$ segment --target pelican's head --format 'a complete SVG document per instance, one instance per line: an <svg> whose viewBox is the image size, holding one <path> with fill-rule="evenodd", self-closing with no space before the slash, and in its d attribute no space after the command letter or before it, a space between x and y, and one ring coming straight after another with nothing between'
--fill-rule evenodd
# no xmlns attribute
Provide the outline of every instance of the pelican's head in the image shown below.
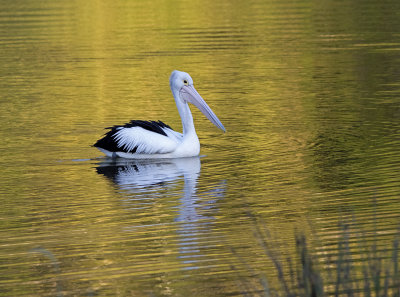
<svg viewBox="0 0 400 297"><path fill-rule="evenodd" d="M170 85L173 95L180 97L178 99L185 103L189 102L193 104L200 109L201 112L217 127L225 132L226 131L223 125L218 118L196 90L193 85L193 80L189 74L187 73L175 70L171 73L170 80Z"/></svg>

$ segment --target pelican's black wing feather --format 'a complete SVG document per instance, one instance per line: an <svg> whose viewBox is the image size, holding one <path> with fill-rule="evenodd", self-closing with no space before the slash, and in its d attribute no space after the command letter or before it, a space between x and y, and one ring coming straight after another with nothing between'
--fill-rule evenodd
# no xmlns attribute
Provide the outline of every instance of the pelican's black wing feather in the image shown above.
<svg viewBox="0 0 400 297"><path fill-rule="evenodd" d="M167 128L172 129L171 127L161 121L148 121L136 120L132 120L131 122L124 125L123 127L126 128L136 127L140 127L149 131L150 131L161 134L162 135L166 136L168 135L164 132L163 128ZM117 126L112 127L113 128Z"/></svg>

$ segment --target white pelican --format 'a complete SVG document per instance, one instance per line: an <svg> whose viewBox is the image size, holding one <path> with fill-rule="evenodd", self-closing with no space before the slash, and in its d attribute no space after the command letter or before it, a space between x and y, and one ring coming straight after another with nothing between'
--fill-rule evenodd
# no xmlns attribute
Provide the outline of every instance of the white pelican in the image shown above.
<svg viewBox="0 0 400 297"><path fill-rule="evenodd" d="M191 76L187 73L175 70L171 73L170 80L170 87L173 95L182 121L183 133L175 132L172 128L160 121L148 121L134 120L122 126L114 126L106 129L112 129L106 133L103 137L93 145L109 157L116 157L140 159L155 158L177 158L198 156L200 151L200 144L195 129L191 112L188 105L188 101L193 104L216 126L225 132L225 128L218 118L194 88Z"/></svg>

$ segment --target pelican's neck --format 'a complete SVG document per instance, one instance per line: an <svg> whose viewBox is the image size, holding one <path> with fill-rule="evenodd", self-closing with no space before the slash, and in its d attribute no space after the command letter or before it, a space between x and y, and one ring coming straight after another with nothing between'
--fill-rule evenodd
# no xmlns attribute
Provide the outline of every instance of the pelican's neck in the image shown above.
<svg viewBox="0 0 400 297"><path fill-rule="evenodd" d="M184 102L180 99L179 92L180 91L172 90L173 95L175 100L178 111L182 121L183 133L184 136L189 135L196 135L195 129L193 121L193 117L188 104Z"/></svg>

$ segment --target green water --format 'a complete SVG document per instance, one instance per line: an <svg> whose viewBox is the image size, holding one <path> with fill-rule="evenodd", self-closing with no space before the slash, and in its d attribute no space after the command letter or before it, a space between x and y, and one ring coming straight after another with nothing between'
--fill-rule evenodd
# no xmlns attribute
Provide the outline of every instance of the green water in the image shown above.
<svg viewBox="0 0 400 297"><path fill-rule="evenodd" d="M400 22L398 1L327 1L311 3L300 1L197 1L193 2L175 1L40 1L4 1L0 3L0 133L1 137L0 184L0 296L244 296L243 284L257 297L260 279L269 277L272 286L279 287L274 281L276 272L255 235L255 218L270 231L270 244L284 256L294 257L294 230L301 230L316 240L319 253L334 253L333 243L340 233L338 221L353 216L364 233L374 235L379 247L387 248L400 223ZM201 144L201 158L155 162L111 162L91 145L105 132L103 128L137 119L162 120L180 132L181 124L168 84L169 74L175 69L190 72L196 88L226 127L227 133L222 133L192 106L196 128ZM352 241L356 247L360 238L355 235Z"/></svg>

